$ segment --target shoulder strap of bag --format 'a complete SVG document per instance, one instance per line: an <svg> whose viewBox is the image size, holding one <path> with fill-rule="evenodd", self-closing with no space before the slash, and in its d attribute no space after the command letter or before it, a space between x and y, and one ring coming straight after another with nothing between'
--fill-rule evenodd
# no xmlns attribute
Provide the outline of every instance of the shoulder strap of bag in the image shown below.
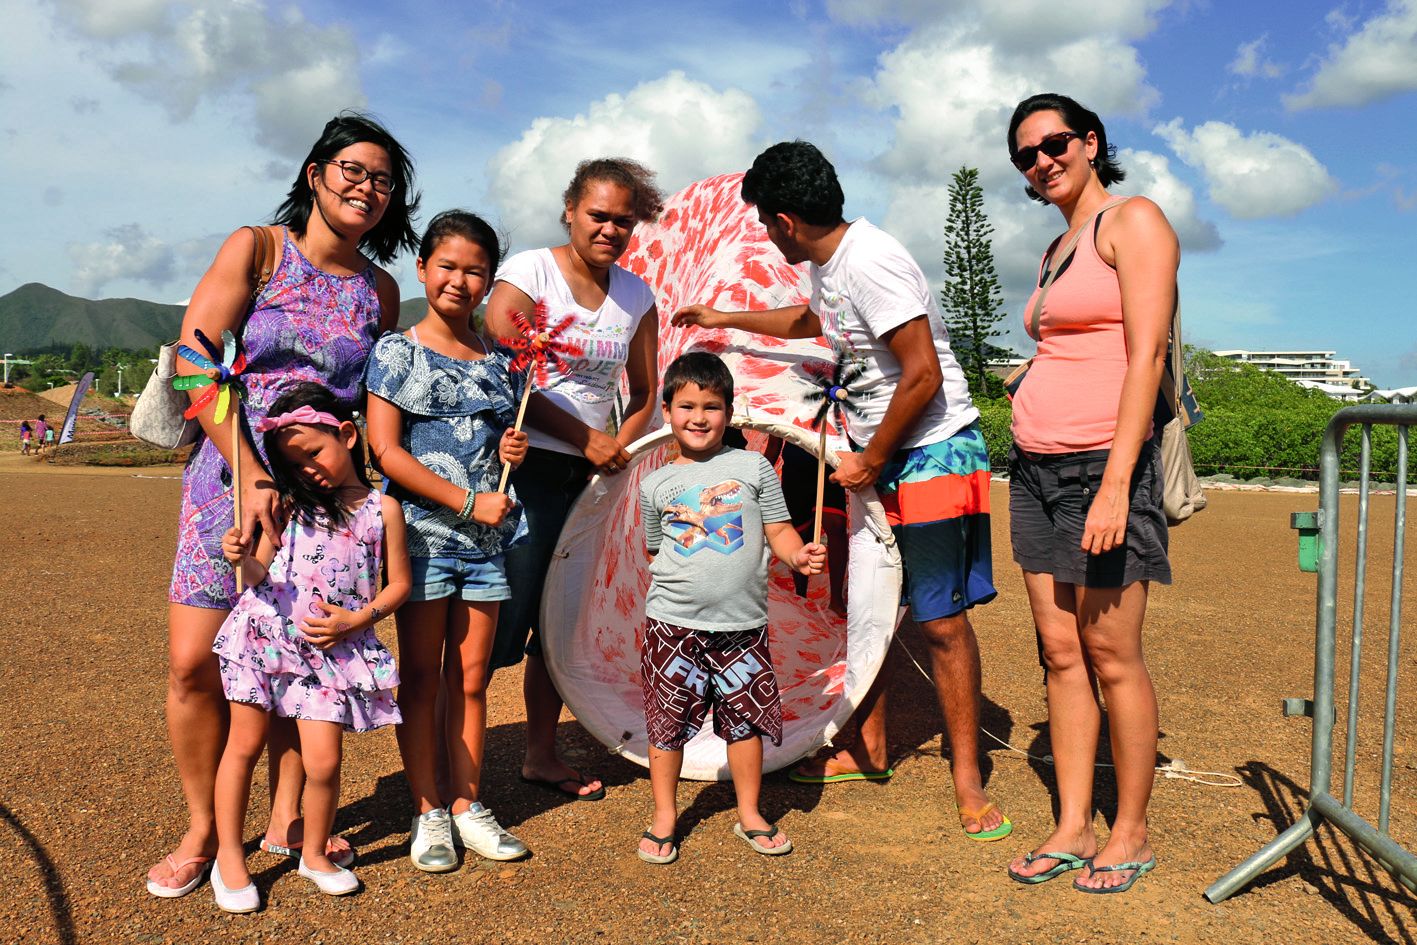
<svg viewBox="0 0 1417 945"><path fill-rule="evenodd" d="M280 249L275 236L267 226L248 226L255 239L255 248L250 275L252 290L251 298L253 303L266 286L280 257Z"/></svg>
<svg viewBox="0 0 1417 945"><path fill-rule="evenodd" d="M1073 254L1080 239L1090 228L1092 224L1101 213L1126 201L1130 197L1118 197L1110 200L1097 210L1074 234L1061 250L1048 260L1048 272L1031 309L1028 327L1028 333L1035 341L1040 340L1040 324L1042 307L1049 290L1061 270Z"/></svg>

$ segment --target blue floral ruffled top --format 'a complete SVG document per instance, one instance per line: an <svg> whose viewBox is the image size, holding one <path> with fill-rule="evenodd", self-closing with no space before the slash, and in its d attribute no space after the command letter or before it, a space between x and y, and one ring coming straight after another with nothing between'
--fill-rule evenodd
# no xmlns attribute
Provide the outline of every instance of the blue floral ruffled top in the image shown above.
<svg viewBox="0 0 1417 945"><path fill-rule="evenodd" d="M487 355L475 361L448 357L418 343L416 334L411 338L395 332L379 338L366 365L365 382L369 393L396 405L403 414L401 445L424 466L455 485L476 492L495 492L500 478L499 442L504 430L514 424L517 404L526 381L523 375L509 371L510 355L479 335ZM390 479L388 492L403 505L408 530L407 545L411 557L447 557L476 561L493 559L523 538L527 530L519 502L496 529L460 518L455 511L414 494Z"/></svg>

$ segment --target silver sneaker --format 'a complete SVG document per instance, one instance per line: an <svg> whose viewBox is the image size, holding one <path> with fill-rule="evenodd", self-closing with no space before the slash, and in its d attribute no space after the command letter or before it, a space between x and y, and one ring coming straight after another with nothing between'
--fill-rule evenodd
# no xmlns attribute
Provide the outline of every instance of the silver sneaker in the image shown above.
<svg viewBox="0 0 1417 945"><path fill-rule="evenodd" d="M409 857L415 867L426 872L447 872L457 868L458 861L454 845L451 817L446 809L436 808L412 819Z"/></svg>
<svg viewBox="0 0 1417 945"><path fill-rule="evenodd" d="M465 812L452 816L453 823L456 828L455 842L487 859L505 861L518 859L529 854L529 850L524 843L501 827L491 812L479 802L474 802Z"/></svg>

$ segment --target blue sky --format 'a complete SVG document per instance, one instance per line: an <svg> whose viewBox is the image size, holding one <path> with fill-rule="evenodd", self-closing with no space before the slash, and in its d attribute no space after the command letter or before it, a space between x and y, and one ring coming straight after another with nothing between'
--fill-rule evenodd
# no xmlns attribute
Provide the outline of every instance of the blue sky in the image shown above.
<svg viewBox="0 0 1417 945"><path fill-rule="evenodd" d="M225 233L270 214L325 119L344 106L364 107L384 120L415 156L426 212L461 205L488 214L520 249L558 240L557 199L577 159L614 152L646 160L671 192L707 175L744 168L764 145L790 137L813 139L836 161L847 191L849 216L864 215L898 235L938 280L949 175L962 164L979 167L1012 324L1016 322L1040 251L1061 226L1056 210L1028 202L1004 151L1003 131L1013 104L1035 91L1066 91L1100 112L1131 176L1116 192L1149 194L1163 206L1183 239L1182 285L1187 339L1211 348L1335 348L1383 387L1417 383L1417 330L1411 326L1417 200L1417 0L1223 2L1209 0L803 0L683 4L621 0L589 18L586 3L489 0L460 9L432 0L378 3L323 0L44 0L9 8L0 42L0 154L6 210L0 229L0 294L32 280L78 295L184 301ZM393 267L407 297L421 293L408 259Z"/></svg>

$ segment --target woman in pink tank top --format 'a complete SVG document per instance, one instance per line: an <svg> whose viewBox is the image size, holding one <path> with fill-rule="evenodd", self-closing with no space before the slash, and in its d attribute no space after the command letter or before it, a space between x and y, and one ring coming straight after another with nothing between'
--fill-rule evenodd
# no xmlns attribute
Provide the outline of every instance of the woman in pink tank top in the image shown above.
<svg viewBox="0 0 1417 945"><path fill-rule="evenodd" d="M1028 182L1028 194L1059 209L1068 229L1045 254L1034 295L1025 311L1026 327L1039 341L1038 353L1014 400L1010 495L1011 544L1024 576L1047 674L1049 729L1058 780L1058 823L1051 836L1009 865L1010 877L1032 885L1080 869L1074 888L1089 893L1121 893L1157 864L1148 837L1146 813L1153 781L1158 727L1156 697L1143 658L1141 632L1150 581L1171 582L1158 454L1151 427L1175 300L1179 248L1175 233L1158 207L1144 196L1120 200L1107 193L1107 185L1124 179L1099 117L1067 96L1048 93L1019 103L1008 130L1009 157ZM1107 707L1118 795L1117 815L1106 843L1100 846L1092 826L1092 791L1101 718L1098 687ZM1059 270L1047 281L1056 253ZM1075 252L1065 251L1076 235Z"/></svg>

